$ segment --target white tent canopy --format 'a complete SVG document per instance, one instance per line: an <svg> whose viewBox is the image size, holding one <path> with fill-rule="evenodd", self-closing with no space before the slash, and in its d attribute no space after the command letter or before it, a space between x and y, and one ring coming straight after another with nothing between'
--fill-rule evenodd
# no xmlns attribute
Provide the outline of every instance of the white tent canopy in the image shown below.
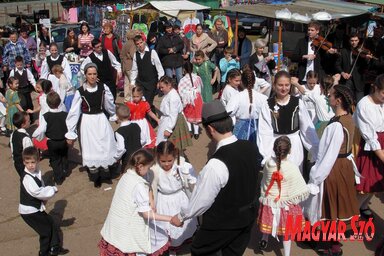
<svg viewBox="0 0 384 256"><path fill-rule="evenodd" d="M183 0L179 0L181 1L151 1L148 3L139 7L138 9L153 8L165 14L173 17L177 17L180 11L194 11L201 10L210 9L210 7L202 5L189 1Z"/></svg>

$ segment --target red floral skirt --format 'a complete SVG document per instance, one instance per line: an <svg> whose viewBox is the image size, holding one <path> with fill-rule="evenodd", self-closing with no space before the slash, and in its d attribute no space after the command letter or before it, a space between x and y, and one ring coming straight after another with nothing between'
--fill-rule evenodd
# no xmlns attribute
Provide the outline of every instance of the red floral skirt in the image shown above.
<svg viewBox="0 0 384 256"><path fill-rule="evenodd" d="M280 211L280 218L279 223L277 227L276 234L282 237L285 233L287 219L289 215L292 215L295 224L296 222L296 217L298 216L302 216L302 227L304 227L305 223L305 219L303 215L301 206L299 205L290 205L287 211L285 208L281 208ZM272 233L273 221L273 215L271 206L260 204L258 218L258 223L260 231L265 234L270 234Z"/></svg>
<svg viewBox="0 0 384 256"><path fill-rule="evenodd" d="M114 246L106 241L102 238L98 244L98 245L100 252L99 256L136 256L136 253L124 253ZM165 245L155 252L151 254L148 255L151 256L158 256L163 255L164 252L168 251L168 249L170 245L170 241L168 241Z"/></svg>
<svg viewBox="0 0 384 256"><path fill-rule="evenodd" d="M197 93L196 98L194 101L194 105L189 104L185 106L184 110L183 111L187 121L191 123L200 123L202 120L201 114L202 112L203 101L201 96L200 93Z"/></svg>
<svg viewBox="0 0 384 256"><path fill-rule="evenodd" d="M359 151L356 161L357 167L361 174L365 178L361 178L360 184L356 184L356 189L363 192L367 193L378 192L384 192L384 163L375 155L374 151L364 151L365 140L361 139ZM380 144L382 149L384 149L384 132L379 132L381 133L377 133L378 137L378 140Z"/></svg>

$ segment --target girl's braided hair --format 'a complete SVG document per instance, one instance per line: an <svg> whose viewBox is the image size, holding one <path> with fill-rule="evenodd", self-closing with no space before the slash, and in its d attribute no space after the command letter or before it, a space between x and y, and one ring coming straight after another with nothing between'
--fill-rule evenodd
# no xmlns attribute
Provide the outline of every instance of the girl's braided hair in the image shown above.
<svg viewBox="0 0 384 256"><path fill-rule="evenodd" d="M241 77L243 86L247 89L249 97L250 102L249 109L249 114L251 114L252 108L253 98L252 91L254 86L255 80L255 76L252 70L248 69L244 69Z"/></svg>
<svg viewBox="0 0 384 256"><path fill-rule="evenodd" d="M334 94L335 98L337 98L341 99L342 108L349 113L353 114L354 107L356 102L352 91L348 86L344 85L337 85L333 87L335 92Z"/></svg>
<svg viewBox="0 0 384 256"><path fill-rule="evenodd" d="M291 143L290 139L286 136L280 136L275 140L273 149L275 153L276 157L277 171L280 171L281 167L281 163L282 159L286 158L289 153L291 149Z"/></svg>

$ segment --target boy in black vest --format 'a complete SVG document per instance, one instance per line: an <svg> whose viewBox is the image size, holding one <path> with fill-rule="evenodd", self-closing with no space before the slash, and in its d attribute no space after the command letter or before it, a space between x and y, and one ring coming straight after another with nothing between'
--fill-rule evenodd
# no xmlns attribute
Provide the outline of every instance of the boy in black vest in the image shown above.
<svg viewBox="0 0 384 256"><path fill-rule="evenodd" d="M24 221L40 235L40 247L39 256L60 255L70 252L60 246L59 231L52 218L52 217L45 212L45 205L47 200L53 197L58 190L55 186L44 186L44 183L42 179L42 172L38 169L39 155L38 150L33 147L28 147L23 152L22 157L25 167L21 177L19 213Z"/></svg>
<svg viewBox="0 0 384 256"><path fill-rule="evenodd" d="M68 168L68 147L65 136L67 132L67 128L66 123L67 113L58 109L61 103L60 95L53 91L47 94L47 104L50 109L47 113L44 114L40 121L39 126L33 134L32 137L36 137L38 140L42 140L44 138L44 134L48 139L47 144L48 148L50 165L53 169L54 176L54 180L57 185L61 185L66 177L66 172Z"/></svg>
<svg viewBox="0 0 384 256"><path fill-rule="evenodd" d="M33 145L32 141L29 134L27 133L26 129L28 129L30 125L30 116L25 112L15 112L13 119L13 125L18 128L12 134L10 138L10 145L15 168L20 177L21 177L24 171L24 166L22 158L22 153L24 149Z"/></svg>
<svg viewBox="0 0 384 256"><path fill-rule="evenodd" d="M34 91L34 87L36 86L36 81L33 75L29 69L25 69L24 66L24 62L23 57L19 56L18 55L15 59L15 64L16 68L10 71L10 77L12 76L18 79L19 81L18 95L20 99L20 106L24 109L22 110L27 111L29 109L33 109L33 104L31 96L31 92ZM31 119L33 118L32 114L31 116L30 114Z"/></svg>
<svg viewBox="0 0 384 256"><path fill-rule="evenodd" d="M142 147L141 142L141 129L139 125L135 123L130 123L129 121L130 113L130 109L125 105L119 105L116 110L116 114L118 118L121 123L119 128L115 131L115 136L117 143L117 151L115 157L116 161L122 160L121 172L124 172L126 168L129 159L132 154L133 153Z"/></svg>

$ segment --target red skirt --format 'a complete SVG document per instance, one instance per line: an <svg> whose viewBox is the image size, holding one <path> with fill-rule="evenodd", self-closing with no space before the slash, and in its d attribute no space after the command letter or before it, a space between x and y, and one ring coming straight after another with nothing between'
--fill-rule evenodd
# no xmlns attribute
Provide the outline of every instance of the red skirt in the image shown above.
<svg viewBox="0 0 384 256"><path fill-rule="evenodd" d="M100 252L99 256L136 256L136 253L124 253L117 248L111 244L110 244L102 238L98 244L98 245ZM163 253L167 251L170 245L170 241L168 241L164 246L157 251L151 254L147 254L150 256L158 256L163 255Z"/></svg>
<svg viewBox="0 0 384 256"><path fill-rule="evenodd" d="M202 112L203 101L200 93L197 93L196 98L194 101L194 105L190 104L186 105L183 111L187 121L191 123L200 123L202 120L201 114Z"/></svg>
<svg viewBox="0 0 384 256"><path fill-rule="evenodd" d="M359 151L356 162L357 167L361 174L365 178L361 178L361 182L356 187L357 190L365 193L382 192L384 191L384 163L375 155L374 151L364 151L365 140L361 139ZM380 144L382 149L384 149L384 132L377 132L378 140Z"/></svg>
<svg viewBox="0 0 384 256"><path fill-rule="evenodd" d="M276 234L282 237L285 233L286 225L288 215L292 215L293 218L296 223L296 217L299 216L303 216L302 219L302 227L304 227L305 223L305 219L303 215L301 206L299 205L289 205L289 209L287 211L285 208L281 208L279 224L278 223ZM273 221L273 215L271 206L260 204L258 218L258 223L260 231L265 234L270 234L272 233Z"/></svg>

